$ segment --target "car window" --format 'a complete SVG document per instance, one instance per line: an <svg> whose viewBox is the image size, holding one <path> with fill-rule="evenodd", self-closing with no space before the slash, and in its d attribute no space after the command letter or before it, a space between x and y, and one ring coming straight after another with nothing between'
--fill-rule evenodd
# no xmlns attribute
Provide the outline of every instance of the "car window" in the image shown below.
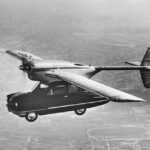
<svg viewBox="0 0 150 150"><path fill-rule="evenodd" d="M67 93L66 85L59 85L57 86L53 89L53 93L54 95L65 94Z"/></svg>
<svg viewBox="0 0 150 150"><path fill-rule="evenodd" d="M47 91L47 95L57 95L66 94L67 93L67 89L66 85L58 85L51 87L47 88L48 90Z"/></svg>
<svg viewBox="0 0 150 150"><path fill-rule="evenodd" d="M54 95L53 90L52 88L48 88L47 93L47 95Z"/></svg>
<svg viewBox="0 0 150 150"><path fill-rule="evenodd" d="M40 89L47 89L49 87L47 85L41 84L40 85Z"/></svg>
<svg viewBox="0 0 150 150"><path fill-rule="evenodd" d="M78 89L75 85L68 85L68 94L76 94Z"/></svg>
<svg viewBox="0 0 150 150"><path fill-rule="evenodd" d="M44 95L47 90L47 87L49 86L39 83L34 87L35 88L31 91L37 94L42 94L43 93Z"/></svg>

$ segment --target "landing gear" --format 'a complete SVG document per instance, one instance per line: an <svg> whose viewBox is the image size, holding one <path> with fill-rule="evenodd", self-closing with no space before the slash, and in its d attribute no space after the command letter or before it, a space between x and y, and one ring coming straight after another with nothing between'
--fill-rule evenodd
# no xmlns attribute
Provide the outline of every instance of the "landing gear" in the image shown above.
<svg viewBox="0 0 150 150"><path fill-rule="evenodd" d="M83 109L75 109L75 113L78 115L82 115L86 112L86 108L81 108Z"/></svg>
<svg viewBox="0 0 150 150"><path fill-rule="evenodd" d="M29 112L25 114L25 119L30 122L31 122L35 121L38 117L38 114L35 112Z"/></svg>

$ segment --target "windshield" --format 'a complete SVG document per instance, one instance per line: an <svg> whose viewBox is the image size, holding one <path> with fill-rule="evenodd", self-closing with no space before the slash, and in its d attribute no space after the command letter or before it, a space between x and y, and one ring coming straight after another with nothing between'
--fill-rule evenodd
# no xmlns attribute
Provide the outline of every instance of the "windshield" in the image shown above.
<svg viewBox="0 0 150 150"><path fill-rule="evenodd" d="M32 92L37 93L44 91L43 92L45 91L46 93L48 86L47 85L39 83L37 83L33 88Z"/></svg>
<svg viewBox="0 0 150 150"><path fill-rule="evenodd" d="M40 83L41 82L37 82L33 87L31 91L33 92L37 87Z"/></svg>

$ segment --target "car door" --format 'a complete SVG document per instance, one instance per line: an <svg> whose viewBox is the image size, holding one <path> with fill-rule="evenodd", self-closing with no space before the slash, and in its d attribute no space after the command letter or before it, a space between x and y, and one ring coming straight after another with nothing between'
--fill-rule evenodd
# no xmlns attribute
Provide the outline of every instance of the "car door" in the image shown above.
<svg viewBox="0 0 150 150"><path fill-rule="evenodd" d="M68 91L67 84L61 83L56 83L58 84L54 84L50 86L47 92L47 99L46 104L48 108L53 108L60 107L66 105L68 105L68 98L69 100Z"/></svg>

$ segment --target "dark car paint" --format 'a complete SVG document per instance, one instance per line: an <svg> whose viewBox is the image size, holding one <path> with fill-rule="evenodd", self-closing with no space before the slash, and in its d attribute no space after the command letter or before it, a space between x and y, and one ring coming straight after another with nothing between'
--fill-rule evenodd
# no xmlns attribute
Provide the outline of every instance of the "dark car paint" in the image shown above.
<svg viewBox="0 0 150 150"><path fill-rule="evenodd" d="M8 103L7 106L9 111L20 116L24 116L26 114L25 113L34 111L38 113L39 115L43 115L53 113L69 111L72 111L76 109L87 108L94 107L100 105L102 105L109 102L109 100L105 98L100 96L96 96L96 95L89 92L85 92L84 90L78 88L77 92L69 94L67 90L67 92L63 94L53 95L47 95L47 92L42 89L39 89L38 85L36 89L31 92L25 93L17 93L9 95L8 94L8 98L9 100L13 95L13 100L10 102L8 99ZM58 83L53 83L53 86L60 84L63 84L68 87L65 82L60 82ZM15 104L17 101L18 106L15 106Z"/></svg>

